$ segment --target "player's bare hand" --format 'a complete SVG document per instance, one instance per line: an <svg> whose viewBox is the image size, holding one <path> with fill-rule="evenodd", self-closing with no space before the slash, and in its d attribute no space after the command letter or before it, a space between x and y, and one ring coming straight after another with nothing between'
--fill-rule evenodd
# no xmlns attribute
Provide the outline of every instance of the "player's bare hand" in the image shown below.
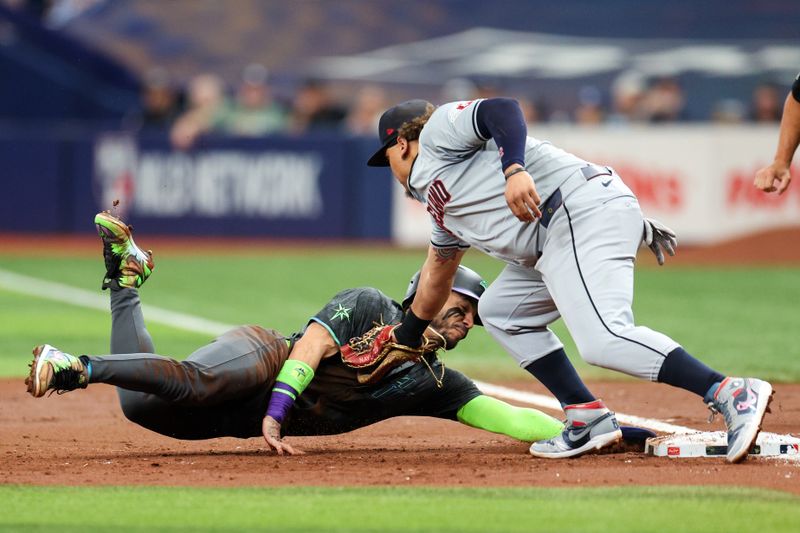
<svg viewBox="0 0 800 533"><path fill-rule="evenodd" d="M269 416L265 416L262 422L262 433L269 448L275 450L278 455L284 455L284 453L291 455L301 455L305 453L282 441L280 432L281 428L280 424L273 418Z"/></svg>
<svg viewBox="0 0 800 533"><path fill-rule="evenodd" d="M777 192L782 195L788 188L792 178L790 170L787 165L780 163L774 163L759 170L756 174L754 182L755 187L765 192Z"/></svg>
<svg viewBox="0 0 800 533"><path fill-rule="evenodd" d="M508 178L505 190L505 197L508 205L512 212L520 221L527 222L531 222L542 216L538 206L541 200L536 189L532 178L529 173L525 171L521 171L514 174Z"/></svg>

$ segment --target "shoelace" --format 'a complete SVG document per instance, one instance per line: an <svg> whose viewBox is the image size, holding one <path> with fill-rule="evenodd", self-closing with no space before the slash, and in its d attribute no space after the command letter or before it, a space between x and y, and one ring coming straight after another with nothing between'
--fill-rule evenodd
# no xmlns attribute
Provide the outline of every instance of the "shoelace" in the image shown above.
<svg viewBox="0 0 800 533"><path fill-rule="evenodd" d="M707 420L708 423L712 423L714 421L717 414L722 413L725 420L726 428L731 428L731 414L727 411L723 411L719 409L716 405L712 403L707 404L710 414Z"/></svg>
<svg viewBox="0 0 800 533"><path fill-rule="evenodd" d="M709 417L708 415L707 423L712 423L715 419L716 415L720 412L712 402L708 402L707 406L710 412Z"/></svg>
<svg viewBox="0 0 800 533"><path fill-rule="evenodd" d="M114 253L110 244L104 241L103 254L106 271L106 277L112 278L119 276L120 260L119 256Z"/></svg>
<svg viewBox="0 0 800 533"><path fill-rule="evenodd" d="M50 395L54 392L59 395L74 390L79 387L80 383L81 371L69 368L55 372L51 385L50 386L51 390Z"/></svg>

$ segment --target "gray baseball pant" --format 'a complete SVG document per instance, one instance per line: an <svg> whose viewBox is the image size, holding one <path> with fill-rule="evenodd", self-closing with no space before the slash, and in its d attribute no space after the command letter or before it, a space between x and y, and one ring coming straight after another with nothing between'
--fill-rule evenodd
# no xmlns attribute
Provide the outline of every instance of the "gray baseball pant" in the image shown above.
<svg viewBox="0 0 800 533"><path fill-rule="evenodd" d="M635 324L632 310L635 255L642 239L643 217L637 199L615 173L608 180L594 179L585 183L565 198L563 205L554 215L546 232L542 255L535 267L508 265L481 297L478 311L486 329L523 367L563 346L549 328L551 323L562 317L583 359L588 363L656 382L665 356L680 345L662 333Z"/></svg>

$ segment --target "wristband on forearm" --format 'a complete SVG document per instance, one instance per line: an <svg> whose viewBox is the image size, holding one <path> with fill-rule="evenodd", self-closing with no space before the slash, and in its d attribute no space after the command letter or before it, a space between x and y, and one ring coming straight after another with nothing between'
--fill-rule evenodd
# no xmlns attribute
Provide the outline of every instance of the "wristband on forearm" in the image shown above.
<svg viewBox="0 0 800 533"><path fill-rule="evenodd" d="M305 389L313 378L314 374L314 370L307 364L299 360L293 359L288 359L284 364L276 379L275 386L273 387L266 415L271 417L281 424L297 398Z"/></svg>
<svg viewBox="0 0 800 533"><path fill-rule="evenodd" d="M409 307L403 320L399 326L395 328L393 332L396 339L400 344L411 347L419 347L422 343L422 336L428 326L432 320L423 320L416 316Z"/></svg>
<svg viewBox="0 0 800 533"><path fill-rule="evenodd" d="M518 173L525 172L528 170L523 166L522 167L518 167L505 174L504 174L506 182L511 176L512 176Z"/></svg>

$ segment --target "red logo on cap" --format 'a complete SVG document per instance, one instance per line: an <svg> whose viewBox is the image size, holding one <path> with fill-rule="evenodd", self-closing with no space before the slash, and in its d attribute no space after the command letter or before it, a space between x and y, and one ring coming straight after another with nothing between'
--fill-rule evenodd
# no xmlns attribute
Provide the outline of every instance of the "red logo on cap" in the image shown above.
<svg viewBox="0 0 800 533"><path fill-rule="evenodd" d="M670 456L679 456L681 452L681 451L680 447L675 446L671 446L667 448L667 455Z"/></svg>
<svg viewBox="0 0 800 533"><path fill-rule="evenodd" d="M393 128L387 128L386 133L387 135L391 135L396 130Z"/></svg>

